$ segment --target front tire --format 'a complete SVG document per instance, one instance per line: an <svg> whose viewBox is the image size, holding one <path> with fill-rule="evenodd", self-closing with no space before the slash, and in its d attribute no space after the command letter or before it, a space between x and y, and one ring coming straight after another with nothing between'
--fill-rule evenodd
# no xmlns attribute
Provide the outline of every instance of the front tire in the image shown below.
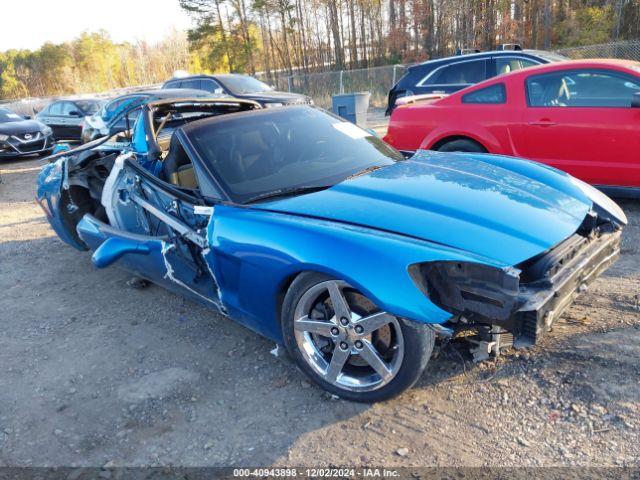
<svg viewBox="0 0 640 480"><path fill-rule="evenodd" d="M286 294L282 310L282 325L285 347L300 369L316 383L329 392L347 400L369 403L385 400L395 396L414 385L426 367L434 347L435 333L428 326L398 318L380 310L368 298L345 282L314 272L308 272L300 275L293 281Z"/></svg>

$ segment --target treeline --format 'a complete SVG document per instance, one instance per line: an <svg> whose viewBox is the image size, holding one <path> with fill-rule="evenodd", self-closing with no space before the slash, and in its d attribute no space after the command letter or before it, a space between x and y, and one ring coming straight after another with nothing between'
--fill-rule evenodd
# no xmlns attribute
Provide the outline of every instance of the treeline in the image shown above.
<svg viewBox="0 0 640 480"><path fill-rule="evenodd" d="M38 51L0 51L0 99L102 91L122 87L161 82L178 70L203 71L261 72L268 79L281 75L339 69L362 68L394 63L407 63L451 54L459 47L489 49L504 43L518 43L527 48L551 49L640 38L640 0L176 0L192 16L193 26L188 33L172 32L160 44L132 43L113 43L106 32L85 33L73 41L58 45L46 43Z"/></svg>
<svg viewBox="0 0 640 480"><path fill-rule="evenodd" d="M164 41L156 45L149 45L143 42L115 44L106 32L100 31L95 33L84 33L71 42L60 44L45 43L41 48L35 51L23 50L11 50L0 53L0 98L9 99L33 96L45 96L78 93L98 92L128 86L143 85L159 82L171 77L174 71L189 68L189 45L185 34L181 32L171 32Z"/></svg>
<svg viewBox="0 0 640 480"><path fill-rule="evenodd" d="M211 70L262 71L269 77L276 71L287 73L374 66L392 63L406 63L454 53L458 47L475 47L487 50L503 43L518 43L527 48L558 48L636 38L640 36L640 0L274 0L179 0L182 7L193 16L196 25L189 33L190 44L201 65Z"/></svg>

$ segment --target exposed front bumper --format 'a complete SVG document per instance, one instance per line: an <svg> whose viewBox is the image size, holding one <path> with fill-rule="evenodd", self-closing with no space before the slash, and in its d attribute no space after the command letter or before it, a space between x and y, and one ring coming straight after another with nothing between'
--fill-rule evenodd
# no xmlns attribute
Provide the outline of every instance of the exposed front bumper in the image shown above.
<svg viewBox="0 0 640 480"><path fill-rule="evenodd" d="M582 239L581 244L574 247L558 264L554 265L554 271L546 278L527 284L520 284L519 308L508 322L503 326L513 334L515 347L524 347L534 345L552 326L578 295L582 292L620 256L621 229L610 233L605 233L593 238Z"/></svg>
<svg viewBox="0 0 640 480"><path fill-rule="evenodd" d="M55 145L55 141L51 135L34 134L34 138L27 140L12 136L7 140L0 143L0 158L12 158L29 155L39 154L51 151Z"/></svg>

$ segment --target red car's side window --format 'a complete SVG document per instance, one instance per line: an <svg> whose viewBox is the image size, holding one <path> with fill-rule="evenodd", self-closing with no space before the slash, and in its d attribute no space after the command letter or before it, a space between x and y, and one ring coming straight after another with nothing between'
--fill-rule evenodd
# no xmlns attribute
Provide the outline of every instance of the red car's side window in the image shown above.
<svg viewBox="0 0 640 480"><path fill-rule="evenodd" d="M581 70L570 70L531 76L526 80L527 103L531 107L615 107L621 108L630 107L634 95L640 92L640 79L618 72L610 70L585 69Z"/></svg>
<svg viewBox="0 0 640 480"><path fill-rule="evenodd" d="M462 96L462 103L467 104L502 104L506 103L506 89L504 83L498 83L466 94Z"/></svg>

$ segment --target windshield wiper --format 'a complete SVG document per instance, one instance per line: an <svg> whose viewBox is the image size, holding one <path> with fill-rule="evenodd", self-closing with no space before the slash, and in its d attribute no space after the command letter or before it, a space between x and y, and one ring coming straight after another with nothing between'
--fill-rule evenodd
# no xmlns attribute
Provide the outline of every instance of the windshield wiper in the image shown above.
<svg viewBox="0 0 640 480"><path fill-rule="evenodd" d="M250 198L243 203L251 203L257 201L266 199L279 197L296 195L315 192L327 189L334 185L308 185L310 186L305 186L285 188L280 189L258 195Z"/></svg>
<svg viewBox="0 0 640 480"><path fill-rule="evenodd" d="M355 173L345 178L345 180L348 180L363 175L370 173L379 169L383 167L379 165L373 165Z"/></svg>

